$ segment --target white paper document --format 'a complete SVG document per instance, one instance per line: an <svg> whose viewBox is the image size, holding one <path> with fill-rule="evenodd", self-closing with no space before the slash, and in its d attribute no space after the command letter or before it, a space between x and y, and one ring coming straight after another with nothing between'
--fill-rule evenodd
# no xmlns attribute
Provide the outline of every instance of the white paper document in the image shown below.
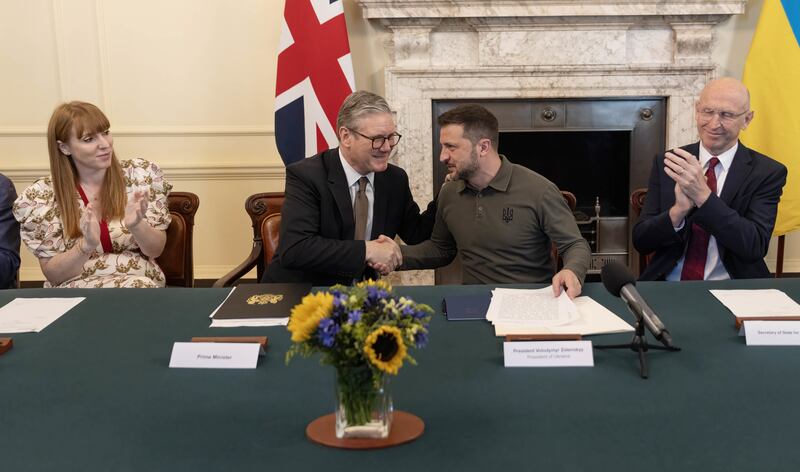
<svg viewBox="0 0 800 472"><path fill-rule="evenodd" d="M524 289L509 289L497 288L492 291L492 299L487 314L487 319L495 324L500 323L524 324L528 326L558 326L571 323L579 317L577 309L565 291L558 297L553 296L551 287L536 290Z"/></svg>
<svg viewBox="0 0 800 472"><path fill-rule="evenodd" d="M557 298L552 295L552 286L541 289L495 289L492 293L492 299L486 318L493 323L497 337L513 334L574 334L585 335L632 332L634 328L612 312L589 297L584 296L571 300L564 292Z"/></svg>
<svg viewBox="0 0 800 472"><path fill-rule="evenodd" d="M754 317L795 317L800 316L800 305L783 292L776 289L759 289L757 290L710 290L711 293L737 317L741 318Z"/></svg>
<svg viewBox="0 0 800 472"><path fill-rule="evenodd" d="M282 326L287 326L289 318L272 318L250 319L238 319L218 320L212 319L210 327L214 328L231 327L259 327Z"/></svg>
<svg viewBox="0 0 800 472"><path fill-rule="evenodd" d="M85 299L85 297L76 297L72 298L17 298L0 308L0 333L10 333L39 332Z"/></svg>

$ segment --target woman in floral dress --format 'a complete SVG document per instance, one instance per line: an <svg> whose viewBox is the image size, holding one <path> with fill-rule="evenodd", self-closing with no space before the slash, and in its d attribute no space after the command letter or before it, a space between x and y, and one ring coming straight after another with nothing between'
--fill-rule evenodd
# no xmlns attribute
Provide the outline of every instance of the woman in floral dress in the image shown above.
<svg viewBox="0 0 800 472"><path fill-rule="evenodd" d="M165 276L155 261L164 248L167 228L171 220L167 203L167 195L172 186L163 179L162 171L154 164L142 159L118 161L113 149L113 140L108 119L96 106L84 102L68 102L56 108L51 118L47 134L51 175L37 180L18 196L13 208L16 219L20 222L22 241L39 260L42 271L46 278L45 287L164 287Z"/></svg>

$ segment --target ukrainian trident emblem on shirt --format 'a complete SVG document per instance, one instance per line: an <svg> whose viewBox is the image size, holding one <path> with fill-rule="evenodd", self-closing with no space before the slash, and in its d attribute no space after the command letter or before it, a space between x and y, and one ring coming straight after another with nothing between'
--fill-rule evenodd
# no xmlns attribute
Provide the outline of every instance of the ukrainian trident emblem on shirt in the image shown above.
<svg viewBox="0 0 800 472"><path fill-rule="evenodd" d="M510 223L513 218L513 208L510 208L506 207L508 208L503 208L502 213L503 211L502 218L505 223Z"/></svg>

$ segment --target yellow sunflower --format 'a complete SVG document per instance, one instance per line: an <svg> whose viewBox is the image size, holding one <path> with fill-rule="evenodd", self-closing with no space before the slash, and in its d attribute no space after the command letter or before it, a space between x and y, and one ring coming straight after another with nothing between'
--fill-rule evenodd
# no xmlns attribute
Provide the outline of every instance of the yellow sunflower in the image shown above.
<svg viewBox="0 0 800 472"><path fill-rule="evenodd" d="M407 355L407 349L403 341L401 331L397 327L391 326L381 326L369 334L365 340L364 351L367 357L374 366L383 371L390 374L396 375L403 362Z"/></svg>
<svg viewBox="0 0 800 472"><path fill-rule="evenodd" d="M308 340L316 330L320 321L332 313L333 305L333 295L325 292L318 292L304 297L301 302L292 309L287 328L292 334L291 338L293 342L302 342Z"/></svg>

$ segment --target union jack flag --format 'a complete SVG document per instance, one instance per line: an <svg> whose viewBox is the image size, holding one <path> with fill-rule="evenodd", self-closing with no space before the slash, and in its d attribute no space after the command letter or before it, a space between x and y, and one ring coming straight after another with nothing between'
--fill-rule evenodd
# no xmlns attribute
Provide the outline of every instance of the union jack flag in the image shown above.
<svg viewBox="0 0 800 472"><path fill-rule="evenodd" d="M275 112L275 138L280 155L286 165L338 145L335 123L338 110L344 100L354 89L354 78L342 0L286 0L279 47L276 87Z"/></svg>

